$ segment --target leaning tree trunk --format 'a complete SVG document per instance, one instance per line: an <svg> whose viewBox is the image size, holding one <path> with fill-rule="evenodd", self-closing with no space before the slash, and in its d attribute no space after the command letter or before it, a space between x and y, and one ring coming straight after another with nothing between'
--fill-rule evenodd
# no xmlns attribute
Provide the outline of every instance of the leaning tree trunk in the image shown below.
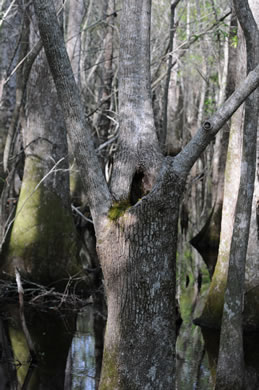
<svg viewBox="0 0 259 390"><path fill-rule="evenodd" d="M113 38L115 26L114 27L115 15L114 17L115 9L115 0L105 0L103 7L103 15L105 22L105 28L103 34L103 54L101 70L100 69L101 77L101 85L99 95L99 104L101 104L101 111L97 118L97 122L98 136L100 144L106 141L108 137L110 125L110 121L109 116L111 115L110 110L111 110L112 94L113 70L113 42L114 38Z"/></svg>

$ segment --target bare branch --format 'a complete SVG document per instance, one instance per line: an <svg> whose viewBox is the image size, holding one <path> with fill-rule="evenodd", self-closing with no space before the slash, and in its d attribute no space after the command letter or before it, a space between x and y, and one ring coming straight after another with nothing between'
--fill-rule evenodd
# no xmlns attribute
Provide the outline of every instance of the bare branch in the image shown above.
<svg viewBox="0 0 259 390"><path fill-rule="evenodd" d="M157 74L163 62L169 57L180 50L181 48L181 52L178 56L178 60L186 54L187 50L196 42L205 35L210 33L213 32L215 27L218 27L221 22L222 22L231 14L231 10L228 9L224 15L218 19L218 21L199 33L200 34L194 34L187 40L182 43L178 46L172 51L167 52L162 58L158 68L155 73ZM161 74L156 80L152 80L152 89L153 91L166 76L168 71L168 70L167 70ZM177 60L174 60L171 65L171 69L176 65L177 61Z"/></svg>
<svg viewBox="0 0 259 390"><path fill-rule="evenodd" d="M13 0L6 11L5 12L3 16L0 21L0 29L2 25L5 20L10 12L13 6L16 1L17 0Z"/></svg>
<svg viewBox="0 0 259 390"><path fill-rule="evenodd" d="M174 168L181 173L187 175L189 171L200 155L222 127L233 114L246 99L259 85L259 64L255 69L249 73L247 77L243 82L211 118L204 122L203 126L199 128L196 134L192 139L174 159Z"/></svg>

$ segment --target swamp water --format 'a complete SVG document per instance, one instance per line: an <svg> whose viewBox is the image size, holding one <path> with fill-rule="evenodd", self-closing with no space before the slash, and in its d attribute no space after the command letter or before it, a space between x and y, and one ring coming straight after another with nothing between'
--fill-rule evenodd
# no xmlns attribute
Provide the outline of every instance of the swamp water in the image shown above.
<svg viewBox="0 0 259 390"><path fill-rule="evenodd" d="M96 356L100 355L100 351L96 350L96 346L101 345L95 337L96 325L94 321L96 312L93 304L89 304L77 315L72 312L62 313L55 309L40 313L34 310L26 312L26 319L29 330L34 340L37 340L37 348L40 352L40 357L36 364L32 364L24 335L19 323L19 308L13 304L0 309L4 320L0 320L0 390L96 390L96 375L99 371L100 361L96 363ZM215 373L217 351L219 339L219 332L205 330L203 339L201 329L193 324L191 319L195 314L190 297L194 295L190 287L182 297L181 308L183 322L181 326L177 340L177 359L176 390L212 390ZM246 361L249 367L249 373L257 387L249 387L249 389L258 390L259 356L259 351L257 347L259 340L258 333L247 336L246 348ZM11 341L12 351L8 346Z"/></svg>
<svg viewBox="0 0 259 390"><path fill-rule="evenodd" d="M39 313L32 312L26 316L29 330L34 340L37 340L37 348L40 352L40 358L35 365L31 363L26 341L21 328L18 324L19 309L13 306L8 308L9 337L6 333L6 320L2 328L1 345L3 349L0 356L0 390L96 390L96 372L100 372L96 363L96 348L94 326L94 305L89 305L78 314L76 320L74 313L60 314L55 311L51 312ZM205 353L203 339L199 328L184 321L181 327L177 341L177 390L208 390L212 389L207 357ZM13 352L5 346L11 341ZM27 383L23 388L20 386ZM17 373L17 379L15 373L15 368Z"/></svg>

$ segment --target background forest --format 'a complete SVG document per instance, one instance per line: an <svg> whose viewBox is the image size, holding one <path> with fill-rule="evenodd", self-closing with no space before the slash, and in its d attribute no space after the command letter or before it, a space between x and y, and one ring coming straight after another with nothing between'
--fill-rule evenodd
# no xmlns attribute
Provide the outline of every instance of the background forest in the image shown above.
<svg viewBox="0 0 259 390"><path fill-rule="evenodd" d="M67 134L68 128L45 53L45 42L38 27L37 1L17 0L0 0L0 290L0 389L113 389L132 389L127 385L120 385L105 378L113 375L113 367L106 355L100 388L100 381L107 307L103 284L104 277L96 249L96 223L76 157L81 155L81 150ZM174 389L258 389L259 381L258 349L259 307L259 211L258 158L251 161L259 144L246 133L247 123L256 131L258 120L258 92L249 101L240 107L211 141L192 167L187 178L179 209L176 272L176 371ZM194 135L224 103L259 62L259 42L257 25L250 22L251 32L243 20L251 14L240 6L240 1L206 0L152 0L150 49L151 94L157 140L163 155L173 158L181 152ZM120 121L119 60L122 43L121 22L124 2L117 0L54 0L57 16L83 106L85 120L90 131L96 153L108 186L114 187L112 177L117 156L121 149ZM141 171L136 173L131 185L130 205L136 205L143 197L142 186L145 174ZM121 202L110 208L109 217L114 224L129 206ZM259 24L259 7L256 0L244 1L254 19ZM233 229L238 219L247 221L248 229L244 232ZM233 244L235 239L245 250L240 252ZM252 180L255 171L254 188L243 180ZM244 162L251 170L240 169ZM236 203L242 190L244 197ZM166 233L161 224L161 235ZM228 296L224 300L226 285ZM220 337L223 306L224 312ZM157 389L166 387L144 387Z"/></svg>

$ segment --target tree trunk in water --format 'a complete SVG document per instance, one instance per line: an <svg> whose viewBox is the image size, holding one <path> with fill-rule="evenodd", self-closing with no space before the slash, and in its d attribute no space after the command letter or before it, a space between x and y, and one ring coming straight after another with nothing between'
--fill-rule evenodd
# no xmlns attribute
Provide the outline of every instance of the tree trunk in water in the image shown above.
<svg viewBox="0 0 259 390"><path fill-rule="evenodd" d="M51 76L47 67L45 54L41 53L33 67L27 89L26 109L23 122L24 129L23 138L25 153L25 163L23 179L14 223L7 249L5 259L4 270L12 275L17 266L27 278L39 283L46 284L77 274L81 270L78 257L79 249L70 207L66 131L60 108L54 90L50 95L49 90L53 87ZM31 36L31 41L35 41L35 36ZM67 283L64 279L63 285Z"/></svg>
<svg viewBox="0 0 259 390"><path fill-rule="evenodd" d="M245 270L252 206L256 165L256 151L257 131L259 115L259 92L255 91L253 95L249 96L245 105L245 112L243 141L240 183L236 206L229 261L227 284L224 299L224 305L220 339L220 346L217 369L216 386L216 390L243 390L245 381L245 367L243 343L243 320ZM234 0L235 9L243 29L246 41L247 53L247 68L248 72L254 68L258 62L259 58L259 31L247 1Z"/></svg>
<svg viewBox="0 0 259 390"><path fill-rule="evenodd" d="M19 308L15 305L6 305L5 310L6 314L12 319L8 321L8 328L11 345L13 350L14 358L13 362L17 368L17 374L18 388L22 389L29 370L31 371L28 383L26 387L27 390L63 390L64 388L66 363L74 332L76 328L76 318L75 313L65 313L61 314L59 311L53 310L45 311L41 312L32 308L28 308L25 312L26 319L31 337L37 352L37 362L31 366L31 357L27 342L22 328L20 322Z"/></svg>
<svg viewBox="0 0 259 390"><path fill-rule="evenodd" d="M224 299L224 293L226 285L229 257L231 240L232 236L234 219L235 208L240 178L240 170L242 147L242 133L244 110L242 105L237 111L231 119L229 139L226 163L224 185L224 193L221 223L221 231L217 262L206 301L201 318L197 322L204 326L220 328ZM236 71L235 70L236 78L235 85L238 86L243 79L246 71L246 63L243 58L246 58L244 37L242 32L239 28L238 33L238 47Z"/></svg>
<svg viewBox="0 0 259 390"><path fill-rule="evenodd" d="M207 266L211 277L212 277L217 261L220 239L222 212L224 193L224 176L226 163L229 138L229 126L227 123L223 128L221 133L217 135L214 147L213 162L213 175L212 177L214 190L215 194L213 198L213 208L209 217L205 225L199 233L191 239L191 244L198 250ZM228 52L229 50L228 60L227 83L225 91L220 94L225 95L227 99L234 91L235 89L236 72L237 50L232 43L232 39L236 34L237 22L236 15L232 15L230 26L228 45ZM234 114L232 121L232 125L233 127L234 116L239 114ZM223 103L221 100L220 105Z"/></svg>
<svg viewBox="0 0 259 390"><path fill-rule="evenodd" d="M175 265L179 201L183 184L176 175L170 174L169 167L165 165L162 169L160 181L152 192L119 216L115 205L110 211L104 232L97 233L97 246L103 270L107 297L108 311L108 317L105 338L104 358L100 389L128 390L139 389L173 389L175 372Z"/></svg>
<svg viewBox="0 0 259 390"><path fill-rule="evenodd" d="M87 195L94 223L97 240L97 247L103 269L108 303L108 320L105 339L105 348L101 384L101 389L145 389L156 388L161 389L174 388L175 302L175 264L179 202L186 178L192 166L219 130L243 101L259 85L259 67L247 77L246 81L216 113L199 129L194 137L175 158L163 158L159 149L155 131L151 100L149 46L151 0L124 0L121 20L120 77L120 88L119 93L121 126L119 136L119 151L116 157L112 182L112 195L106 184L94 150L79 94L65 48L64 41L59 29L51 0L34 0L40 33L62 107L64 116Z"/></svg>

